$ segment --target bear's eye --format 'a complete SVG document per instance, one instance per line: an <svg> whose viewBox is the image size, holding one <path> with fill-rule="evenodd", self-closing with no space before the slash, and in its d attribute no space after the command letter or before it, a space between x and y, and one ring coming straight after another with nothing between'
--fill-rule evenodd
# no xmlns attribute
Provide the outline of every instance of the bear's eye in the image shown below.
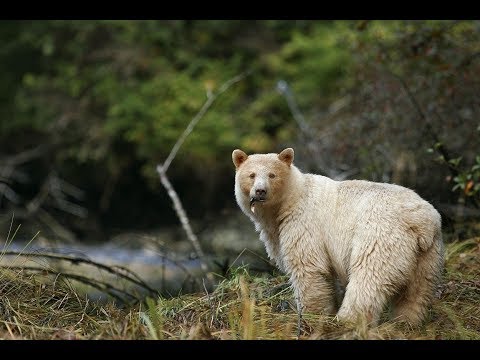
<svg viewBox="0 0 480 360"><path fill-rule="evenodd" d="M252 173L248 176L252 179L255 178L255 173Z"/></svg>
<svg viewBox="0 0 480 360"><path fill-rule="evenodd" d="M276 175L272 173L269 173L269 178L273 179L274 177L275 179Z"/></svg>

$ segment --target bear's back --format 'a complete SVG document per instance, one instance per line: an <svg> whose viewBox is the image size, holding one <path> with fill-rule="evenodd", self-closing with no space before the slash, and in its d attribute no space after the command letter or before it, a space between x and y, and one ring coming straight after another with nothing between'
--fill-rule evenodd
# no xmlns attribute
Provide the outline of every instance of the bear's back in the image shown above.
<svg viewBox="0 0 480 360"><path fill-rule="evenodd" d="M355 206L360 212L364 206L371 209L381 208L386 212L399 210L404 211L409 209L424 208L436 212L433 206L428 202L422 198L414 190L395 184L374 182L363 180L348 180L338 182L337 191L339 203L357 204Z"/></svg>
<svg viewBox="0 0 480 360"><path fill-rule="evenodd" d="M420 248L427 248L434 237L441 238L441 216L432 204L420 197L415 191L398 185L385 183L378 183L361 180L351 180L338 182L338 194L337 203L343 205L336 214L342 219L342 226L351 227L363 227L367 228L376 223L375 227L382 227L391 231L395 229L406 232L423 229L418 236Z"/></svg>

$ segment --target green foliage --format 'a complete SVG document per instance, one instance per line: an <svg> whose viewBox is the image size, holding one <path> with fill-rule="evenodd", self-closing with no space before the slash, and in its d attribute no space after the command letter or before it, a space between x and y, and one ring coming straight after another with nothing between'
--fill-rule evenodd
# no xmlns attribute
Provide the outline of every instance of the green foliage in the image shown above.
<svg viewBox="0 0 480 360"><path fill-rule="evenodd" d="M346 169L357 177L381 181L394 181L422 190L432 197L446 193L443 170L434 167L423 151L439 140L454 153L471 160L476 144L470 132L479 113L475 98L480 90L474 76L480 69L477 55L479 50L478 23L474 21L320 21L301 20L233 21L218 20L130 21L91 21L6 21L0 27L0 64L3 68L0 89L0 138L3 156L15 154L42 144L48 145L48 152L26 173L39 175L28 184L30 193L22 195L25 203L41 185L41 174L53 172L87 192L87 208L93 216L120 208L124 211L143 207L147 198L163 215L171 210L168 202L157 204L163 191L154 168L166 158L176 140L207 99L228 79L247 70L252 73L219 97L183 144L169 171L183 200L194 208L194 213L204 214L206 208L233 203L230 191L220 193L214 190L231 186L233 172L230 155L235 147L250 152L272 152L286 146L297 146L299 166L308 163L308 170L323 173L341 173ZM275 88L281 79L287 83L310 129L311 142L307 145L284 98ZM21 194L23 185L13 180L11 187ZM468 188L468 179L458 178Z"/></svg>
<svg viewBox="0 0 480 360"><path fill-rule="evenodd" d="M471 168L465 170L455 177L454 176L453 180L455 184L452 189L454 191L461 191L466 197L470 197L480 201L480 154L475 159L475 164L471 166ZM454 165L458 167L459 162Z"/></svg>
<svg viewBox="0 0 480 360"><path fill-rule="evenodd" d="M188 179L192 178L203 188L223 186L224 179L211 179L211 173L232 173L230 152L237 147L256 152L271 151L296 139L296 126L283 98L274 90L278 79L286 79L295 91L302 93L301 104L308 108L309 104L324 104L338 89L348 62L348 49L339 45L337 39L349 31L349 22L311 21L192 21L186 20L164 21L63 21L7 22L0 27L0 38L4 44L0 56L3 78L0 93L4 114L0 123L0 140L11 155L40 144L52 145L42 166L45 172L54 171L94 196L111 191L102 187L112 179L125 178L125 172L137 171L152 193L162 191L154 167L166 158L176 140L207 99L208 94L216 92L225 81L245 71L252 71L251 75L220 96L184 143L169 172L174 179L188 177L184 187L189 188ZM98 211L98 205L89 204L92 215ZM140 186L131 182L130 189ZM184 196L189 200L187 189Z"/></svg>
<svg viewBox="0 0 480 360"><path fill-rule="evenodd" d="M292 85L294 92L302 95L299 100L301 105L312 107L309 111L313 111L321 105L328 104L330 94L336 94L341 87L338 79L342 79L350 64L349 61L350 57L348 45L343 41L343 37L351 30L347 22L328 22L322 21L311 32L307 33L294 30L290 41L283 46L278 54L273 54L268 58L270 67L283 79Z"/></svg>
<svg viewBox="0 0 480 360"><path fill-rule="evenodd" d="M336 29L346 31L346 24L311 24L313 29L308 31L292 22L282 23L292 34L288 41L281 42L265 38L275 27L273 22L183 21L94 21L80 22L46 21L32 24L31 29L26 23L16 41L35 49L38 55L32 61L40 64L40 71L24 71L16 100L18 119L30 119L27 123L16 119L4 130L11 131L28 126L40 131L48 128L63 133L68 126L71 137L77 130L77 138L87 140L75 144L71 155L79 161L108 157L111 150L108 146L99 154L96 150L99 143L111 143L117 139L134 145L136 157L154 162L166 154L183 129L206 99L206 90L215 91L221 83L235 75L249 69L258 69L252 79L226 94L205 118L185 146L190 156L199 157L192 160L206 160L223 150L243 143L248 146L250 140L243 140L242 129L268 139L276 136L264 115L273 106L283 106L282 100L273 92L275 82L280 76L292 82L293 87L306 94L303 102L308 103L321 93L323 97L334 89L335 81L340 77L347 58L347 51L336 44ZM287 110L284 106L278 115L288 119ZM273 144L268 141L257 150L265 150ZM271 48L271 52L262 52L263 44ZM230 41L237 45L232 52ZM255 36L249 32L254 30L260 32ZM253 38L260 44L251 44ZM91 137L97 137L97 141L91 141Z"/></svg>
<svg viewBox="0 0 480 360"><path fill-rule="evenodd" d="M343 116L349 117L339 127L331 146L323 150L334 155L336 162L345 161L346 155L350 164L359 164L359 177L384 181L393 181L414 188L426 197L441 202L456 201L450 192L451 186L446 180L451 164L446 167L433 164L431 157L425 155L425 150L438 143L445 147L438 153L442 156L447 153L453 158L463 157L464 161L471 161L478 152L478 135L471 132L477 125L479 113L475 98L479 90L477 82L473 81L473 74L480 69L478 58L480 40L477 21L463 21L430 20L426 21L366 21L357 23L358 32L350 34L352 60L348 72L349 93L351 97L350 106L345 109Z"/></svg>
<svg viewBox="0 0 480 360"><path fill-rule="evenodd" d="M162 322L162 318L161 313L157 309L155 301L151 298L146 298L147 313L143 312L140 313L140 317L147 327L149 331L150 338L154 340L159 340L163 339Z"/></svg>
<svg viewBox="0 0 480 360"><path fill-rule="evenodd" d="M472 160L473 164L470 166L464 164L466 161L463 156L455 157L457 158L446 159L444 154L441 154L436 157L436 161L448 167L453 172L454 176L449 176L448 180L453 183L451 190L459 194L458 201L462 203L470 202L477 206L480 202L480 155L476 155ZM441 143L436 143L433 147L428 149L428 153L432 154L440 152L440 150L444 145ZM480 132L480 128L476 128L478 132Z"/></svg>

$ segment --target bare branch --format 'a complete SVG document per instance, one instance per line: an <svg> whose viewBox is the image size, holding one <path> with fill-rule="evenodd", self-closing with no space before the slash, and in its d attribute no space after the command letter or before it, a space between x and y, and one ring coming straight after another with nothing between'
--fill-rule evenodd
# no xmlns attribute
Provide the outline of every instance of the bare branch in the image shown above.
<svg viewBox="0 0 480 360"><path fill-rule="evenodd" d="M0 183L0 203L1 205L2 196L4 196L10 201L15 204L19 204L20 202L20 198L17 194L12 188L7 185L3 183Z"/></svg>
<svg viewBox="0 0 480 360"><path fill-rule="evenodd" d="M72 243L75 241L75 237L74 233L69 230L62 225L51 215L45 210L40 207L37 211L37 216L40 221L46 225L59 237L67 242Z"/></svg>
<svg viewBox="0 0 480 360"><path fill-rule="evenodd" d="M157 170L159 174L161 182L167 191L167 192L173 203L174 208L181 223L183 228L192 244L196 253L200 260L202 269L206 274L208 271L208 267L204 260L205 255L204 254L197 237L193 231L190 225L187 215L179 198L176 192L171 184L162 167L158 165Z"/></svg>
<svg viewBox="0 0 480 360"><path fill-rule="evenodd" d="M84 207L80 206L62 198L56 197L55 198L55 202L54 206L63 211L76 216L80 218L86 218L88 214L88 212Z"/></svg>
<svg viewBox="0 0 480 360"><path fill-rule="evenodd" d="M24 266L18 266L0 265L0 268L14 270L30 271L52 275L56 275L58 277L62 277L78 281L95 288L113 297L119 301L123 303L130 303L116 293L123 294L137 302L140 300L138 297L122 289L120 289L106 282L100 280L88 278L82 275L70 273L67 273L55 270L43 268L44 267Z"/></svg>
<svg viewBox="0 0 480 360"><path fill-rule="evenodd" d="M281 80L277 82L276 90L285 98L289 109L300 130L300 141L309 154L315 169L319 169L328 176L336 180L344 180L349 176L358 172L358 170L349 168L345 169L340 169L336 166L327 163L325 157L320 155L325 152L322 149L322 145L325 146L325 142L331 137L329 127L324 127L321 135L316 136L313 128L308 123L300 110L290 87L286 81ZM350 98L347 96L330 105L328 112L324 117L331 117L349 102Z"/></svg>
<svg viewBox="0 0 480 360"><path fill-rule="evenodd" d="M74 233L69 230L62 225L52 216L45 209L44 204L48 202L55 207L63 211L82 218L86 217L88 213L85 208L72 202L67 199L66 195L70 194L74 197L79 198L83 196L83 192L79 189L69 184L56 176L55 172L51 171L44 180L37 194L22 208L16 210L17 214L20 218L25 218L37 216L39 220L51 229L56 235L70 243L74 241L76 237ZM19 203L20 199L13 190L11 190L5 183L0 183L0 203L3 196L15 204ZM26 156L21 159L25 160Z"/></svg>
<svg viewBox="0 0 480 360"><path fill-rule="evenodd" d="M0 159L1 169L0 174L0 178L3 182L10 183L10 178L16 175L15 167L31 160L39 157L46 152L48 147L45 145L40 145L34 148L24 151L12 156L8 156ZM4 184L0 184L0 202L4 196L13 203L17 204L20 200L17 194L9 187ZM17 174L21 177L22 177L22 174Z"/></svg>
<svg viewBox="0 0 480 360"><path fill-rule="evenodd" d="M189 220L181 202L177 194L169 180L166 173L170 165L184 141L191 132L195 126L203 117L207 111L218 97L233 85L238 82L251 73L251 70L238 75L230 79L220 86L217 92L213 94L207 92L207 99L199 111L190 122L187 127L174 145L167 158L162 165L158 164L156 169L160 177L160 181L167 191L167 192L173 203L174 208L186 233L188 238L192 244L195 251L200 261L202 270L206 275L208 280L211 281L211 274L208 273L208 267L206 263L204 254L197 237L191 228Z"/></svg>
<svg viewBox="0 0 480 360"><path fill-rule="evenodd" d="M55 202L55 206L61 210L84 219L87 216L88 212L84 207L77 205L66 199L65 195L69 193L73 193L77 199L83 197L83 191L69 184L63 180L58 177L53 171L47 179L48 181L49 194L51 194Z"/></svg>
<svg viewBox="0 0 480 360"><path fill-rule="evenodd" d="M283 80L279 80L277 84L277 89L280 93L280 94L284 96L287 102L288 106L304 137L309 138L311 137L312 131L310 127L306 121L297 104L287 82Z"/></svg>
<svg viewBox="0 0 480 360"><path fill-rule="evenodd" d="M85 258L63 255L55 254L53 253L31 252L3 251L1 256L13 255L17 256L30 257L42 257L51 259L62 260L68 261L74 264L84 263L98 268L120 277L129 281L147 290L152 294L156 295L158 292L143 281L141 280L139 276L135 274L130 270L123 267L117 266L113 267ZM134 274L135 278L129 275L127 275L115 269L119 269L130 274Z"/></svg>
<svg viewBox="0 0 480 360"><path fill-rule="evenodd" d="M173 147L170 153L165 161L162 166L165 173L168 169L171 163L175 157L179 149L187 137L192 131L195 126L204 115L218 97L234 84L240 81L251 73L251 71L249 71L238 75L232 78L227 81L221 86L217 92L207 97L207 99L200 110L190 122L187 127L177 141Z"/></svg>
<svg viewBox="0 0 480 360"><path fill-rule="evenodd" d="M39 157L44 154L47 150L47 145L40 145L32 149L27 150L12 156L7 157L0 159L0 163L7 165L13 166L22 164L31 160Z"/></svg>
<svg viewBox="0 0 480 360"><path fill-rule="evenodd" d="M187 267L182 264L174 259L170 258L163 254L153 249L149 250L152 251L158 256L162 259L162 290L164 286L165 259L166 260L170 262L181 270L185 273L187 278L190 278L197 282L197 285L201 285L198 279L195 279L195 277L193 273L189 271Z"/></svg>
<svg viewBox="0 0 480 360"><path fill-rule="evenodd" d="M57 183L58 189L64 193L78 200L83 200L85 196L85 192L81 189L73 185L58 177L54 177Z"/></svg>

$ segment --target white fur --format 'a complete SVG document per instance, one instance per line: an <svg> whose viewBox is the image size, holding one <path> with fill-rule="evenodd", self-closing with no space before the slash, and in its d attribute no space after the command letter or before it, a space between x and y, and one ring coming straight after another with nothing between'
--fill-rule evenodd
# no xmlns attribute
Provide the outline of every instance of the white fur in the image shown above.
<svg viewBox="0 0 480 360"><path fill-rule="evenodd" d="M333 314L338 310L338 318L355 322L360 315L376 324L387 302L392 301L394 306L394 317L416 324L422 320L431 301L443 264L443 250L441 228L441 217L434 207L411 190L397 185L356 180L346 181L336 181L323 176L303 173L292 164L285 168L283 187L272 194L272 181L267 174L281 161L278 154L256 154L236 163L235 197L242 211L253 221L268 254L281 270L288 274L299 306L307 311ZM266 188L268 196L266 203L255 203L255 213L250 210L250 201L254 188L247 195L242 192L240 185L247 177L241 170L247 163L249 169L255 168L255 184L259 183ZM345 294L341 306L335 302L335 280L345 287Z"/></svg>

